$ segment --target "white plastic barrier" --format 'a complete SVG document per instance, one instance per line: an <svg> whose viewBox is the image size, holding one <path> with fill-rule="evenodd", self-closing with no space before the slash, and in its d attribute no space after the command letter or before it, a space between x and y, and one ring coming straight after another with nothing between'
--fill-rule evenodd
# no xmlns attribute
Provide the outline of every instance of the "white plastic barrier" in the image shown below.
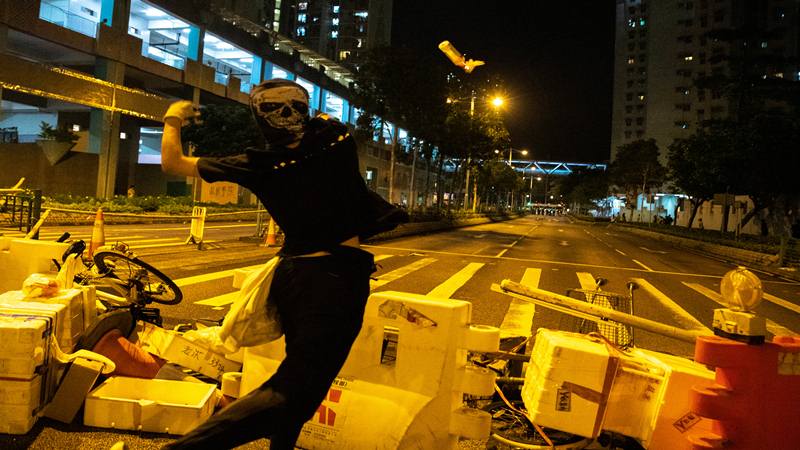
<svg viewBox="0 0 800 450"><path fill-rule="evenodd" d="M68 244L51 241L45 241L25 239L10 239L0 237L0 292L21 289L25 279L32 273L54 273L50 270L55 268L51 260L55 259L60 262L63 254L68 248Z"/></svg>
<svg viewBox="0 0 800 450"><path fill-rule="evenodd" d="M489 395L493 393L494 375L489 369L467 366L467 350L491 352L499 349L499 328L471 325L471 303L459 300L441 299L406 293L387 291L370 295L362 329L343 368L314 417L305 424L298 443L299 447L317 450L326 449L456 449L459 436L477 439L488 438L492 418L486 412L466 407L462 402L464 394ZM274 373L283 356L283 339L263 346L245 349L241 396L253 390Z"/></svg>
<svg viewBox="0 0 800 450"><path fill-rule="evenodd" d="M200 207L194 206L192 213L192 218L190 228L190 234L185 243L187 244L192 243L198 245L198 249L202 246L204 231L204 226L207 212L205 207Z"/></svg>

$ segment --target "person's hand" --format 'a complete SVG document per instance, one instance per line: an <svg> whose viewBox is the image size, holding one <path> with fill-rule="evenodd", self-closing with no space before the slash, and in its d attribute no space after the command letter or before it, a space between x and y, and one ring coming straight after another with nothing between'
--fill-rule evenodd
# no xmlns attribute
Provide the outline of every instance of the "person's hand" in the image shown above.
<svg viewBox="0 0 800 450"><path fill-rule="evenodd" d="M166 124L169 119L172 119L178 127L188 123L188 121L193 120L199 116L199 110L190 101L184 100L180 100L171 104L164 115L163 120Z"/></svg>

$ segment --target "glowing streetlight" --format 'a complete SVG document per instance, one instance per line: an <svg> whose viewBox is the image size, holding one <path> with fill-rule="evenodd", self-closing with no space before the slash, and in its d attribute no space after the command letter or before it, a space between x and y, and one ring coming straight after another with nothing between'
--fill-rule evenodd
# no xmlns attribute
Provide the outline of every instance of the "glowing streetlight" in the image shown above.
<svg viewBox="0 0 800 450"><path fill-rule="evenodd" d="M504 105L505 101L502 97L498 96L496 96L491 100L491 104L496 108L500 108Z"/></svg>

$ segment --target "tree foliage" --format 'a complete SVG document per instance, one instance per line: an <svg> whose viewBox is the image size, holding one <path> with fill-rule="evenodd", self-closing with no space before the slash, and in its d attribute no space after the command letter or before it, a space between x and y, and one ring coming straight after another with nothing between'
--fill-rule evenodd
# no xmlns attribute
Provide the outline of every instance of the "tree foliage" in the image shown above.
<svg viewBox="0 0 800 450"><path fill-rule="evenodd" d="M576 171L558 180L555 189L565 199L570 203L576 203L581 205L594 203L608 196L609 184L609 176L608 172L595 170L588 170L584 171Z"/></svg>
<svg viewBox="0 0 800 450"><path fill-rule="evenodd" d="M666 169L660 162L659 157L660 151L654 139L637 140L627 144L620 145L617 149L616 157L610 168L611 182L623 189L630 199L635 199L640 191L648 192L650 188L658 187L665 181Z"/></svg>
<svg viewBox="0 0 800 450"><path fill-rule="evenodd" d="M228 105L210 104L202 108L200 121L187 126L182 129L182 140L193 145L195 156L222 156L241 153L248 147L263 147L265 142L248 106L236 103Z"/></svg>

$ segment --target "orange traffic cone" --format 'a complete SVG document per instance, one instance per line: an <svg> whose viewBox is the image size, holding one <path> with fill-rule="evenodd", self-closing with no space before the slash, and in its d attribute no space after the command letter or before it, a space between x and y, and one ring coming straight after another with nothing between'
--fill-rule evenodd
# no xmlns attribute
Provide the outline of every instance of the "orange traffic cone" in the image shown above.
<svg viewBox="0 0 800 450"><path fill-rule="evenodd" d="M104 220L102 208L98 208L95 219L93 227L92 234L89 251L89 256L92 257L97 249L105 244L104 227Z"/></svg>
<svg viewBox="0 0 800 450"><path fill-rule="evenodd" d="M277 245L276 234L276 225L274 219L270 218L270 220L265 241L265 246L269 247Z"/></svg>

